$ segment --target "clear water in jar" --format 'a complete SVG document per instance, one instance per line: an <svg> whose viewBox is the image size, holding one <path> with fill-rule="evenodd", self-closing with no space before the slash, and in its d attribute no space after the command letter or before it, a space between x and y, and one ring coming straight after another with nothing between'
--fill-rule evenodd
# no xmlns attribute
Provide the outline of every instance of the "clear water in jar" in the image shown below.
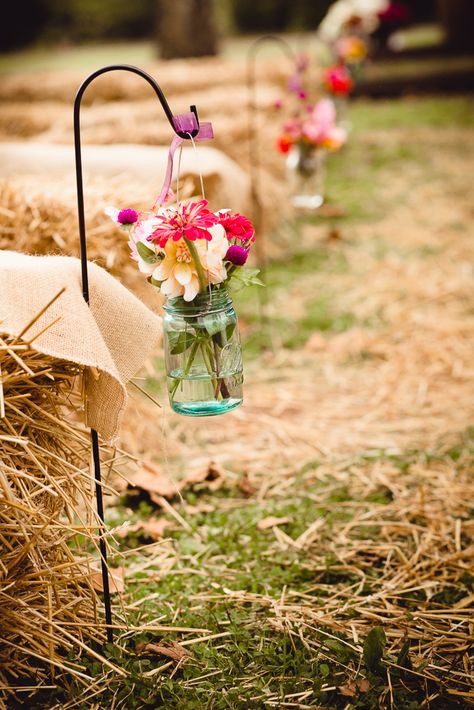
<svg viewBox="0 0 474 710"><path fill-rule="evenodd" d="M185 373L181 368L173 370L167 377L172 409L177 413L194 416L211 416L221 414L234 409L242 403L242 385L243 381L242 368L232 370L226 369L221 370L218 377L210 375L205 367L198 365L190 368L189 372Z"/></svg>

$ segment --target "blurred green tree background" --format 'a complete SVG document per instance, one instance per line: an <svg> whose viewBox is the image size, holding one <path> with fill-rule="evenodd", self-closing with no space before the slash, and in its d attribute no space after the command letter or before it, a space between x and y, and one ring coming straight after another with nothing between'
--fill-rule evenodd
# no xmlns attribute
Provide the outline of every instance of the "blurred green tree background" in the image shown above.
<svg viewBox="0 0 474 710"><path fill-rule="evenodd" d="M122 39L142 39L154 37L159 26L160 16L167 8L167 0L17 0L6 5L3 11L4 18L0 26L0 51L8 51L21 48L33 43L61 42L74 43L90 41ZM214 16L218 34L314 29L322 18L333 0L240 0L214 0ZM187 0L174 0L174 6L185 4Z"/></svg>
<svg viewBox="0 0 474 710"><path fill-rule="evenodd" d="M200 34L221 36L235 34L311 30L315 29L334 0L14 0L2 6L2 21L0 25L0 52L8 52L34 44L72 44L103 41L157 39L169 33L166 24L170 17L188 17L186 22L192 29L191 40ZM472 0L403 0L410 6L414 20L433 20L438 9L449 34L455 32L448 27L462 26L466 35L466 26L473 27L465 21L467 16L472 16ZM209 44L209 48L216 47L215 37ZM204 54L207 50L201 47L197 54ZM196 22L200 16L205 22ZM192 56L188 53L174 56Z"/></svg>

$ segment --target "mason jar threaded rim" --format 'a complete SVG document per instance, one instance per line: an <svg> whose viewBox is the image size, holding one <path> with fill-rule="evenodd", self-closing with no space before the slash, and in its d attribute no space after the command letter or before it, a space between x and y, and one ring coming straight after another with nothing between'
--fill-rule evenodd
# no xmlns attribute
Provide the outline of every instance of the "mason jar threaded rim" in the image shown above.
<svg viewBox="0 0 474 710"><path fill-rule="evenodd" d="M215 290L211 289L199 294L191 301L185 301L182 296L167 299L163 307L167 314L195 315L205 313L213 313L233 305L232 299L225 286Z"/></svg>

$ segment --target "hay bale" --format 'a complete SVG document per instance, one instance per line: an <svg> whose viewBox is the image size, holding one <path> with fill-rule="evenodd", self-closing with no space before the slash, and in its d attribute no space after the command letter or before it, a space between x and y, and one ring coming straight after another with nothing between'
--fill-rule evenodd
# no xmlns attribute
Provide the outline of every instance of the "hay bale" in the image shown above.
<svg viewBox="0 0 474 710"><path fill-rule="evenodd" d="M219 207L226 205L251 216L248 186L243 189L241 178L249 170L248 101L245 66L241 63L211 59L153 64L149 69L154 76L166 75L166 92L176 113L186 111L199 94L199 113L203 121L213 120L215 139L212 145L233 161L219 162L219 172L206 177L206 188L212 203ZM166 146L170 139L170 128L150 87L136 76L121 71L98 78L86 91L81 112L82 137L84 142L90 144L138 144ZM72 159L71 145L73 141L71 107L75 91L83 78L82 72L18 74L5 77L0 88L0 136L5 140L29 139L23 150L36 151L33 141L44 141L50 144L67 144ZM263 54L257 64L256 114L251 120L258 125L261 172L261 200L265 215L264 231L269 232L286 210L286 188L284 176L284 161L273 147L283 117L273 109L274 101L284 93L290 64L278 54L278 61ZM146 169L141 174L139 161L133 157L125 168L132 180L136 179L146 186L149 181ZM164 172L156 163L149 194L153 194ZM55 156L51 153L36 162L35 166L55 165ZM200 158L206 174L208 157L199 148ZM32 169L37 176L37 190L47 177ZM231 100L229 100L229 77L231 77ZM241 176L236 178L235 162ZM105 163L103 174L110 174ZM193 180L197 192L199 184Z"/></svg>
<svg viewBox="0 0 474 710"><path fill-rule="evenodd" d="M80 401L75 394L81 373L77 366L38 353L25 341L9 337L0 337L0 630L0 708L3 698L15 695L21 686L38 687L73 674L80 677L84 671L78 658L91 642L100 641L103 633L100 627L101 604L91 584L91 556L82 552L78 537L96 546L95 531L98 523L93 508L92 478L89 469L90 446L88 434L79 422L66 420L66 413Z"/></svg>
<svg viewBox="0 0 474 710"><path fill-rule="evenodd" d="M161 146L148 146L129 144L91 145L83 147L84 177L112 178L119 176L124 183L139 183L143 199L151 204L160 191L168 160L168 148ZM218 208L232 203L233 210L244 212L248 211L250 197L248 179L243 170L222 152L209 146L200 146L197 153L189 147L183 151L181 166L181 182L191 179L195 187L194 194L199 194L199 174L202 173L208 197ZM47 187L56 181L74 179L74 153L70 146L41 143L0 143L0 177L37 176L41 177L41 184Z"/></svg>

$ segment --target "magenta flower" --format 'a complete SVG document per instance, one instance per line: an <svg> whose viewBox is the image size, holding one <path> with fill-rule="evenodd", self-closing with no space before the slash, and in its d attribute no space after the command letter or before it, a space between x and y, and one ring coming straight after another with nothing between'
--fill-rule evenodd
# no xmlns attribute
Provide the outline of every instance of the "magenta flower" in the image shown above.
<svg viewBox="0 0 474 710"><path fill-rule="evenodd" d="M288 91L298 94L303 89L300 72L298 70L292 75L291 75L288 81Z"/></svg>
<svg viewBox="0 0 474 710"><path fill-rule="evenodd" d="M218 222L225 228L226 235L229 240L236 239L242 242L251 242L255 241L255 230L250 220L246 217L237 213L232 215L228 212L220 212L217 214Z"/></svg>
<svg viewBox="0 0 474 710"><path fill-rule="evenodd" d="M177 208L166 208L160 211L156 216L158 224L153 233L147 237L147 240L154 243L158 243L160 247L164 247L169 239L177 241L183 237L188 240L193 241L197 239L205 239L211 242L212 236L208 229L220 221L217 216L207 209L208 200L201 200L198 202L194 202L186 204L179 204Z"/></svg>
<svg viewBox="0 0 474 710"><path fill-rule="evenodd" d="M135 223L138 219L138 213L133 209L127 208L119 211L117 218L117 222L122 225L130 225Z"/></svg>
<svg viewBox="0 0 474 710"><path fill-rule="evenodd" d="M225 259L229 261L236 266L241 266L245 264L247 260L248 256L248 250L243 247L239 245L231 245L225 254Z"/></svg>

